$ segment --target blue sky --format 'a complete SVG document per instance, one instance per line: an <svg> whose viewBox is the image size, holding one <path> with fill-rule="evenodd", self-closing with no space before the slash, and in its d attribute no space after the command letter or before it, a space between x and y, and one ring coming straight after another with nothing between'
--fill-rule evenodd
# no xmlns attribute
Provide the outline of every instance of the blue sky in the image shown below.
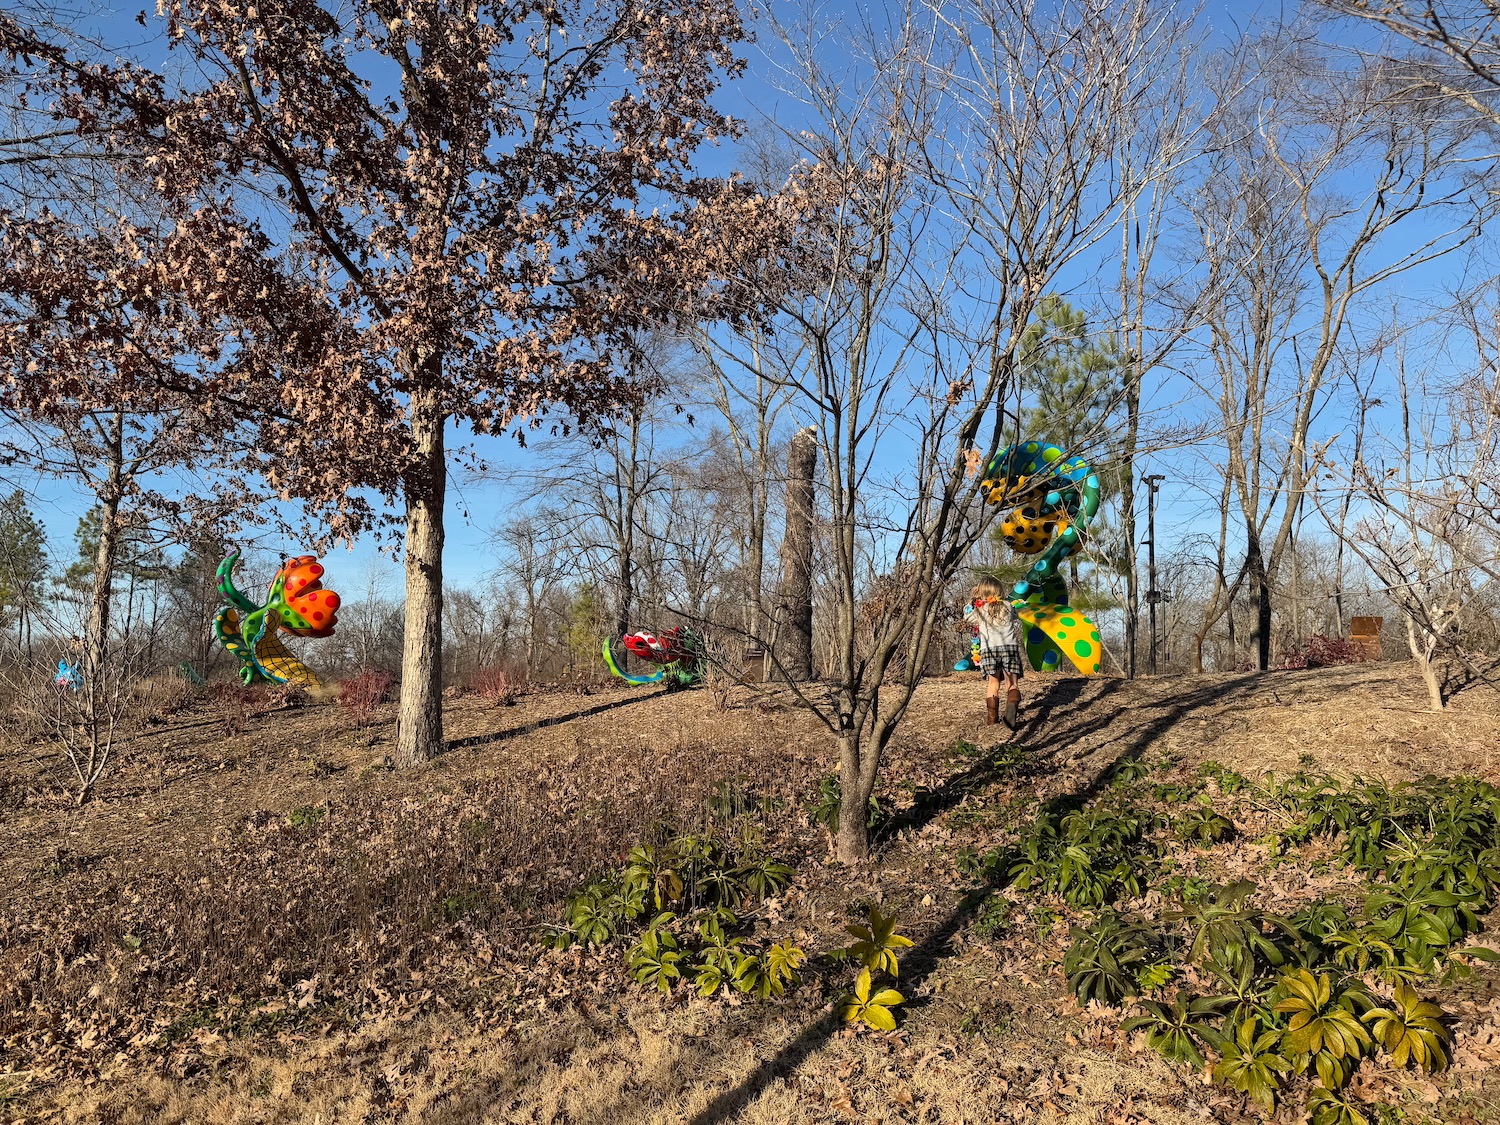
<svg viewBox="0 0 1500 1125"><path fill-rule="evenodd" d="M500 484L469 479L462 471L453 472L446 516L448 539L445 561L447 580L456 587L479 583L495 567L495 551L488 538L495 525L514 510L515 494ZM1201 521L1205 486L1216 489L1216 481L1206 480L1201 456L1174 455L1149 468L1168 473L1158 514L1159 537L1164 546ZM784 126L794 124L800 108L767 80L768 60L761 47L750 46L748 75L730 84L719 103L755 128L768 121ZM138 4L99 5L87 29L145 62L160 65L169 57L160 38L162 23L149 8L145 29L135 19L142 6ZM83 497L57 484L39 485L38 513L46 525L58 559L71 558L73 529L86 503ZM1211 37L1227 37L1259 20L1269 22L1291 17L1294 9L1288 4L1233 2L1206 6L1201 15ZM399 590L399 561L366 540L350 550L335 548L328 557L331 585L353 587L353 577L372 565L390 570L393 590ZM1459 264L1451 260L1399 280L1400 289L1411 297L1441 286L1444 276ZM478 450L483 458L501 465L522 465L529 456L509 439L486 439ZM248 538L245 546L272 554L299 552L303 545L269 533ZM1073 283L1073 301L1088 308L1095 282L1087 269L1078 271ZM714 171L734 166L734 148L727 145L705 162ZM1176 380L1165 383L1156 393L1162 403L1171 403L1183 390ZM863 6L847 5L844 12L853 18L863 11ZM825 11L838 12L839 5L827 5Z"/></svg>

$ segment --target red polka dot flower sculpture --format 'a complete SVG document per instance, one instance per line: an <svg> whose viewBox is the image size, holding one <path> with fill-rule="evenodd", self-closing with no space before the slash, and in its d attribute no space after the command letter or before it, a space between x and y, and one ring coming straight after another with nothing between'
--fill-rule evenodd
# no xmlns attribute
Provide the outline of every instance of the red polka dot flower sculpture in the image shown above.
<svg viewBox="0 0 1500 1125"><path fill-rule="evenodd" d="M333 634L341 598L321 585L324 568L312 554L286 559L272 580L265 604L258 605L235 588L232 577L240 552L235 552L220 564L217 574L219 593L227 603L214 618L214 635L241 663L240 676L247 685L260 681L318 686L318 678L287 650L277 634L281 630L301 636L326 637Z"/></svg>

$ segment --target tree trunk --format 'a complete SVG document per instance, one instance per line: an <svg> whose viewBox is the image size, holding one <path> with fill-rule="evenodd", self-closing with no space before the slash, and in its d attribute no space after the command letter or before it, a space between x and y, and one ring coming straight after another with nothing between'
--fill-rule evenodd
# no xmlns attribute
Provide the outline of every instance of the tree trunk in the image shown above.
<svg viewBox="0 0 1500 1125"><path fill-rule="evenodd" d="M814 479L817 455L816 429L805 427L794 435L789 445L786 524L781 553L781 576L777 598L776 655L782 673L790 681L806 681L813 677L812 646L813 615L812 594L812 548L814 497Z"/></svg>
<svg viewBox="0 0 1500 1125"><path fill-rule="evenodd" d="M1252 527L1247 530L1247 571L1254 611L1253 626L1251 638L1259 671L1267 671L1270 665L1272 613L1270 584L1257 530Z"/></svg>
<svg viewBox="0 0 1500 1125"><path fill-rule="evenodd" d="M538 618L537 600L533 597L528 589L526 612L526 630L525 653L526 668L528 679L535 678L538 670L536 666L536 646Z"/></svg>
<svg viewBox="0 0 1500 1125"><path fill-rule="evenodd" d="M634 599L634 578L632 554L633 548L632 537L627 535L619 550L617 580L618 593L612 640L616 640L629 632L631 615Z"/></svg>
<svg viewBox="0 0 1500 1125"><path fill-rule="evenodd" d="M83 668L84 681L91 694L102 681L108 648L112 585L119 547L120 527L119 511L123 494L123 412L117 412L112 418L106 444L108 463L106 482L98 494L100 516L89 606L85 629Z"/></svg>
<svg viewBox="0 0 1500 1125"><path fill-rule="evenodd" d="M396 751L397 765L404 767L426 762L443 748L442 686L443 521L446 475L444 416L435 390L427 389L414 393L410 404L414 459L406 477L406 595L404 641Z"/></svg>
<svg viewBox="0 0 1500 1125"><path fill-rule="evenodd" d="M763 588L765 536L765 516L764 505L752 498L747 557L748 580L747 631L752 643L761 644L766 630L763 614Z"/></svg>
<svg viewBox="0 0 1500 1125"><path fill-rule="evenodd" d="M623 458L617 455L614 463L617 513L617 596L612 641L629 632L635 597L634 523L636 507L639 500L638 462L641 421L639 413L632 413L630 422L628 456Z"/></svg>
<svg viewBox="0 0 1500 1125"><path fill-rule="evenodd" d="M864 785L861 757L862 741L857 731L847 730L841 733L839 740L841 798L839 828L836 839L836 855L841 862L855 864L863 862L869 856L869 831L868 816L869 802L873 789L873 770L870 785Z"/></svg>
<svg viewBox="0 0 1500 1125"><path fill-rule="evenodd" d="M120 509L124 488L124 412L118 411L112 416L105 440L107 474L103 486L98 490L99 524L88 613L86 620L82 665L81 708L82 729L77 733L81 741L71 744L70 755L80 786L74 801L80 807L89 800L112 750L112 720L109 678L107 671L112 585L118 555L120 535Z"/></svg>
<svg viewBox="0 0 1500 1125"><path fill-rule="evenodd" d="M1427 638L1419 641L1416 623L1411 613L1404 613L1409 649L1417 664L1426 686L1432 710L1439 712L1444 711L1446 706L1440 682L1433 667L1432 658L1435 647Z"/></svg>
<svg viewBox="0 0 1500 1125"><path fill-rule="evenodd" d="M1132 390L1127 390L1127 405L1129 412L1127 427L1127 445L1123 460L1121 488L1121 521L1126 583L1125 629L1126 677L1133 680L1137 675L1137 645L1140 617L1140 595L1136 561L1136 542L1137 526L1135 512L1134 450L1138 425L1139 383L1132 380Z"/></svg>

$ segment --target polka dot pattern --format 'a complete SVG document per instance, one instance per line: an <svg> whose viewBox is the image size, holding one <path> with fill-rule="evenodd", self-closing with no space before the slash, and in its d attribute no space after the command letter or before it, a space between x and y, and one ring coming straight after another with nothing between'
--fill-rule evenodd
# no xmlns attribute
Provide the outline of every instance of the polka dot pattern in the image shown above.
<svg viewBox="0 0 1500 1125"><path fill-rule="evenodd" d="M1018 554L1040 556L1012 592L1013 603L1026 628L1024 635L1029 661L1035 670L1051 672L1069 663L1085 674L1097 674L1102 666L1102 644L1097 627L1086 615L1070 607L1061 562L1082 552L1086 528L1099 506L1099 479L1086 460L1044 441L1028 440L1003 451L988 464L980 496L992 503L1015 505L1000 523L999 538Z"/></svg>

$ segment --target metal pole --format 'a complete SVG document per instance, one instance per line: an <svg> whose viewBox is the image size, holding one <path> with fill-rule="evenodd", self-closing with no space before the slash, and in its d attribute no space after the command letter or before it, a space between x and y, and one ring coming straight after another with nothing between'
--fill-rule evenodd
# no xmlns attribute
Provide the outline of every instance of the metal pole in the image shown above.
<svg viewBox="0 0 1500 1125"><path fill-rule="evenodd" d="M1148 600L1150 637L1149 658L1151 675L1157 675L1158 647L1157 606L1160 599L1156 578L1154 516L1157 492L1164 474L1151 474L1142 478L1149 488L1148 503Z"/></svg>

